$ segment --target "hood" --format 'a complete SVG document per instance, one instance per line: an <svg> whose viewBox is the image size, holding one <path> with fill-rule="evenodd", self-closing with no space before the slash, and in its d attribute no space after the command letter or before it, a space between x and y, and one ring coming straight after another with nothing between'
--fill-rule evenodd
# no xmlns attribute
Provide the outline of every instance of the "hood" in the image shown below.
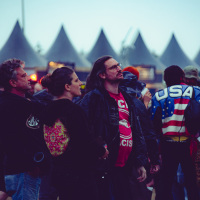
<svg viewBox="0 0 200 200"><path fill-rule="evenodd" d="M69 116L72 112L73 113L74 108L73 103L73 102L67 99L58 99L60 100L55 100L51 102L47 105L43 114L42 120L44 124L49 125L47 126L52 126L54 123L58 118L61 119L66 116L66 112Z"/></svg>
<svg viewBox="0 0 200 200"><path fill-rule="evenodd" d="M120 86L124 88L126 87L127 88L130 90L132 90L132 92L136 93L140 93L146 86L146 84L137 80L137 76L127 71L124 71L123 74L124 79L120 82Z"/></svg>

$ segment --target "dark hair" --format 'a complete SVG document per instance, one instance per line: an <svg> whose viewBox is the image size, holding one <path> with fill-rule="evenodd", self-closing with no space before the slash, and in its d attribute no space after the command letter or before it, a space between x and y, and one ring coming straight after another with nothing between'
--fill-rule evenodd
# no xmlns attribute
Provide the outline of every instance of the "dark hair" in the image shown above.
<svg viewBox="0 0 200 200"><path fill-rule="evenodd" d="M62 95L65 89L65 84L67 84L71 85L72 77L72 73L73 75L74 70L69 67L60 67L62 68L58 68L54 71L53 71L52 75L47 74L44 78L46 79L45 82L46 86L51 94L55 96L59 96Z"/></svg>
<svg viewBox="0 0 200 200"><path fill-rule="evenodd" d="M23 61L18 59L12 58L14 59L9 59L3 62L0 66L0 84L6 91L10 91L12 87L9 82L11 79L16 80L17 80L17 74L16 69L22 67L23 69L25 62Z"/></svg>
<svg viewBox="0 0 200 200"><path fill-rule="evenodd" d="M169 66L169 67L165 69L164 74L164 79L166 83L167 87L174 85L181 84L179 83L183 82L184 75L184 71L178 66L176 65L173 65Z"/></svg>
<svg viewBox="0 0 200 200"><path fill-rule="evenodd" d="M102 88L103 86L103 81L99 76L99 74L104 73L106 69L104 63L108 60L112 58L111 56L104 56L99 58L95 61L95 62L91 71L87 79L86 84L86 93L96 88Z"/></svg>
<svg viewBox="0 0 200 200"><path fill-rule="evenodd" d="M52 74L47 74L41 78L39 82L44 88L48 88L49 82L50 81L49 76Z"/></svg>

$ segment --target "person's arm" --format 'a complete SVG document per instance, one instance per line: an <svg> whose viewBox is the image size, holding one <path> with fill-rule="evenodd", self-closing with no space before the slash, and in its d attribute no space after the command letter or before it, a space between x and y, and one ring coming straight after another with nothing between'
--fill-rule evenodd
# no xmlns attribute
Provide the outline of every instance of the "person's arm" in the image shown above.
<svg viewBox="0 0 200 200"><path fill-rule="evenodd" d="M107 158L109 153L107 149L104 147L104 143L101 139L97 138L96 137L95 132L91 131L93 126L88 118L86 114L80 105L78 105L74 104L74 113L76 113L75 115L71 115L71 121L72 119L71 127L73 123L73 129L75 133L77 133L75 138L75 134L73 137L76 141L76 145L75 143L77 150L81 146L86 153L84 153L91 156L95 159L102 159ZM77 120L78 122L78 127L77 124Z"/></svg>
<svg viewBox="0 0 200 200"><path fill-rule="evenodd" d="M152 106L150 109L150 113L151 111L152 115L150 123L152 122L153 127L152 128L154 129L152 129L155 134L151 135L152 136L154 135L156 139L157 140L151 140L151 138L147 138L148 143L150 151L149 153L151 162L150 171L151 174L156 174L160 169L160 165L159 150L158 140L161 139L162 135L162 110L160 104L156 99L155 96L152 99Z"/></svg>
<svg viewBox="0 0 200 200"><path fill-rule="evenodd" d="M160 165L151 165L150 170L151 175L152 174L156 174L160 169Z"/></svg>
<svg viewBox="0 0 200 200"><path fill-rule="evenodd" d="M150 173L153 174L157 173L160 169L160 164L159 151L158 140L156 132L154 130L150 115L150 113L146 110L143 109L142 115L140 115L141 123L142 128L146 144L147 147L148 157L150 160Z"/></svg>
<svg viewBox="0 0 200 200"><path fill-rule="evenodd" d="M133 115L132 113L133 118L132 119L133 135L133 144L135 159L136 159L135 162L136 167L138 167L145 166L147 163L147 148L143 132L142 127L140 120L140 115L139 117L138 109L140 105L143 106L143 107L146 112L146 109L143 103L139 100L135 98L132 98L132 106L131 106Z"/></svg>
<svg viewBox="0 0 200 200"><path fill-rule="evenodd" d="M137 168L137 173L138 171L139 177L136 179L140 182L143 182L146 178L147 177L145 168L142 166Z"/></svg>
<svg viewBox="0 0 200 200"><path fill-rule="evenodd" d="M151 92L150 94L149 89L142 97L143 102L146 108L147 110L148 108L150 100L151 102L152 97Z"/></svg>
<svg viewBox="0 0 200 200"><path fill-rule="evenodd" d="M89 130L90 134L93 139L93 145L95 145L95 151L98 157L100 158L104 158L108 156L108 153L104 146L107 145L104 139L103 133L104 135L105 133L104 126L101 124L105 124L101 121L104 119L103 114L103 113L100 106L103 104L102 100L95 95L91 96L87 94L83 98L79 103L79 104L84 111L84 112L86 115L87 119L87 123L89 126Z"/></svg>
<svg viewBox="0 0 200 200"><path fill-rule="evenodd" d="M159 101L157 101L156 96L155 98L155 94L152 99L152 106L150 110L150 111L152 114L151 119L153 123L153 127L156 134L156 136L159 140L162 136L162 109Z"/></svg>
<svg viewBox="0 0 200 200"><path fill-rule="evenodd" d="M157 139L157 136L153 127L153 124L151 120L151 113L145 108L144 104L140 101L135 101L135 102L137 109L142 130L145 140L147 148L148 156L150 159L152 165L158 165L160 164L159 159L159 151Z"/></svg>
<svg viewBox="0 0 200 200"><path fill-rule="evenodd" d="M107 145L103 146L105 147L105 151L106 150L104 155L98 158L101 159L107 159L109 155L109 152L107 148Z"/></svg>

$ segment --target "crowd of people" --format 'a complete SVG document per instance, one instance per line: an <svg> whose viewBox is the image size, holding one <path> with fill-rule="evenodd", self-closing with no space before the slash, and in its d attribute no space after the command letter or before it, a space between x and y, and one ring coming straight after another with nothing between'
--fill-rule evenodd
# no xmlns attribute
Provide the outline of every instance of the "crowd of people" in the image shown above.
<svg viewBox="0 0 200 200"><path fill-rule="evenodd" d="M24 70L25 64L22 60L14 58L4 61L0 66L0 200L12 199L17 200L78 200L82 199L95 200L200 200L200 187L197 172L200 167L196 161L198 156L199 132L190 133L185 121L184 112L192 98L200 103L199 70L192 66L188 66L183 70L177 65L168 66L164 72L164 80L167 88L158 91L152 95L144 82L139 81L139 73L137 69L131 66L123 68L112 56L104 56L99 58L94 62L93 67L87 79L84 94L80 93L82 84L73 68L67 67L56 68L51 74L45 75L40 82L41 91L34 92L34 84ZM196 126L195 121L191 122Z"/></svg>

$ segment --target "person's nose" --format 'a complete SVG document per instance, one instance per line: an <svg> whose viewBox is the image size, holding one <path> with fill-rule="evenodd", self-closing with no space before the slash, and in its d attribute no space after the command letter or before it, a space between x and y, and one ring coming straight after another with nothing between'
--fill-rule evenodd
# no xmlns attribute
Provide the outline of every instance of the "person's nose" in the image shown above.
<svg viewBox="0 0 200 200"><path fill-rule="evenodd" d="M118 65L117 68L118 71L121 71L122 70L120 65Z"/></svg>

